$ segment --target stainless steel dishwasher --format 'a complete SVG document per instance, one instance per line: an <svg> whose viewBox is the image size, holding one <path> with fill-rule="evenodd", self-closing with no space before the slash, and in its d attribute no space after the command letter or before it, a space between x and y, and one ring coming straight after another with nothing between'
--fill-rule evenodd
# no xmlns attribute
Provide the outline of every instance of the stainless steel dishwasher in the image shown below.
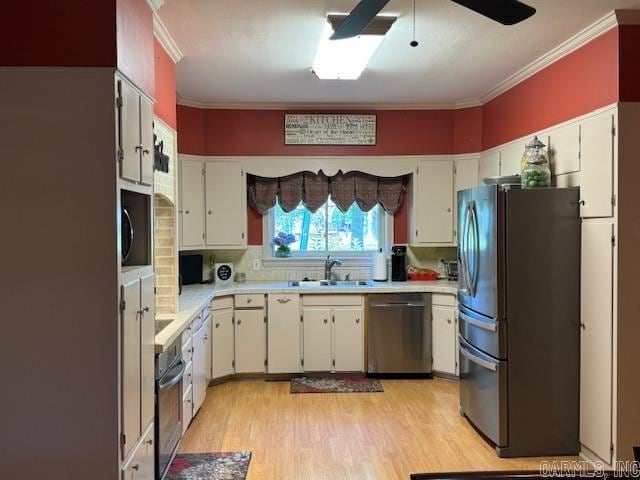
<svg viewBox="0 0 640 480"><path fill-rule="evenodd" d="M430 377L432 370L432 328L431 295L426 293L400 293L396 294L369 294L368 319L368 374L372 376L397 376Z"/></svg>

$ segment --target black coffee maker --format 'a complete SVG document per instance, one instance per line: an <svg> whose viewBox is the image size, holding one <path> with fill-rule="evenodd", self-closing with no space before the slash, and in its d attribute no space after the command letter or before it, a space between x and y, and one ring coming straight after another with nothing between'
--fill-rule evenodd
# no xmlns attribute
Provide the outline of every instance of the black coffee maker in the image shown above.
<svg viewBox="0 0 640 480"><path fill-rule="evenodd" d="M392 247L391 266L392 264L391 281L407 281L406 268L406 259L407 247L405 246L397 245Z"/></svg>

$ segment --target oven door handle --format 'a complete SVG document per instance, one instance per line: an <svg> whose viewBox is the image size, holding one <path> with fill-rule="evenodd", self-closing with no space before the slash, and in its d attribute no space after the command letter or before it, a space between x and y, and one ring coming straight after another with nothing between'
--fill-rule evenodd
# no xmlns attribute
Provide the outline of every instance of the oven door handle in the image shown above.
<svg viewBox="0 0 640 480"><path fill-rule="evenodd" d="M160 379L158 386L159 391L164 391L174 386L179 383L182 379L186 369L186 365L184 360L180 360L180 361L171 371L175 370L175 369L179 368L179 372L175 375L174 375L168 380L164 381Z"/></svg>

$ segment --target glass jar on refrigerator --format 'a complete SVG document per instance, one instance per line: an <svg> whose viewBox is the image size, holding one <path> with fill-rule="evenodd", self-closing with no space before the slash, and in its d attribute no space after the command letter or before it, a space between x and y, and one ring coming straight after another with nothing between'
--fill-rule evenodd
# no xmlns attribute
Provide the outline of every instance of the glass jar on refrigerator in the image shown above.
<svg viewBox="0 0 640 480"><path fill-rule="evenodd" d="M528 188L551 187L551 171L549 165L548 155L545 149L546 147L536 136L530 143L526 145L522 161L522 170L521 175L523 188Z"/></svg>

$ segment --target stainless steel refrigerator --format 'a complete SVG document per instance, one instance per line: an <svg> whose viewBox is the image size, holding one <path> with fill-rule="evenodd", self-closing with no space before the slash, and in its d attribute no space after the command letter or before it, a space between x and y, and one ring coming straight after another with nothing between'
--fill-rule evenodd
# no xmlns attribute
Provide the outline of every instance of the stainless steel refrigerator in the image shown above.
<svg viewBox="0 0 640 480"><path fill-rule="evenodd" d="M459 274L459 352L461 412L495 448L499 456L506 457L578 454L580 335L580 245L579 190L571 188L526 189L493 185L458 192Z"/></svg>

